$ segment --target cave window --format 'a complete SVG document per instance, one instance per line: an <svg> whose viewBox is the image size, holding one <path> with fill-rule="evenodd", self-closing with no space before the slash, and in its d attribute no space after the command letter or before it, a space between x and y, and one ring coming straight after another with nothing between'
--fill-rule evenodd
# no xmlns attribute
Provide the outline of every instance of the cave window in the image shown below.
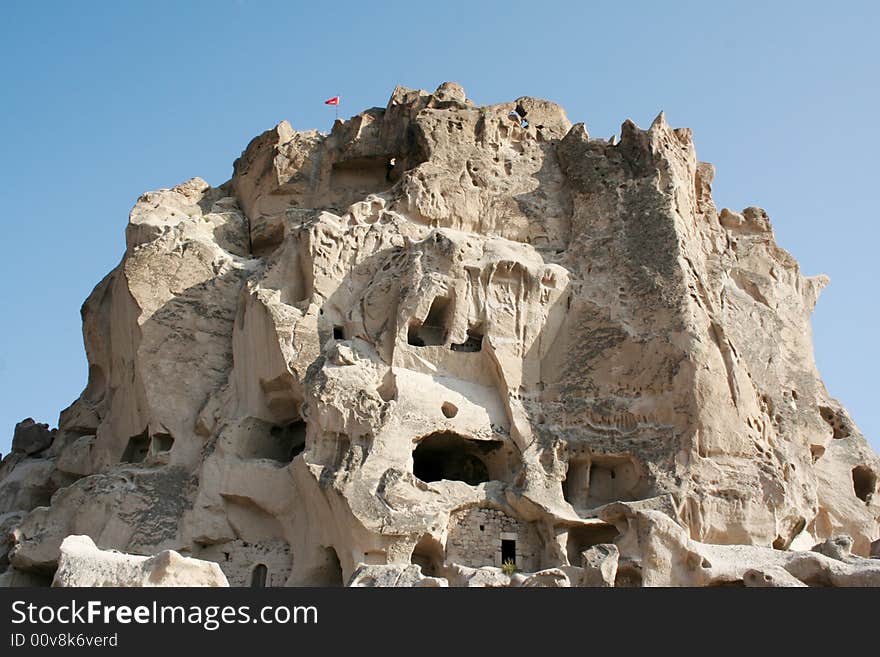
<svg viewBox="0 0 880 657"><path fill-rule="evenodd" d="M433 302L423 323L414 322L409 325L407 341L410 345L419 347L444 345L451 308L451 300L447 297L436 297Z"/></svg>
<svg viewBox="0 0 880 657"><path fill-rule="evenodd" d="M872 470L865 466L861 465L855 467L852 471L853 488L857 497L867 504L870 504L873 495L876 489L877 483L877 476Z"/></svg>
<svg viewBox="0 0 880 657"><path fill-rule="evenodd" d="M467 332L467 337L465 341L461 343L453 344L450 346L451 350L461 352L478 352L482 350L483 336L482 332L478 329L469 329Z"/></svg>
<svg viewBox="0 0 880 657"><path fill-rule="evenodd" d="M477 485L489 480L488 468L477 453L482 448L473 441L451 432L438 432L421 440L413 453L414 473L416 477L425 482L432 482L444 480L462 481L470 485ZM498 444L491 443L486 446L490 449L496 448Z"/></svg>
<svg viewBox="0 0 880 657"><path fill-rule="evenodd" d="M587 459L570 458L566 477L562 483L563 495L565 500L575 507L586 507L589 488L590 461Z"/></svg>
<svg viewBox="0 0 880 657"><path fill-rule="evenodd" d="M263 564L258 564L253 568L251 580L251 587L258 588L262 588L266 587L268 572L267 566Z"/></svg>
<svg viewBox="0 0 880 657"><path fill-rule="evenodd" d="M315 584L319 586L344 586L343 572L340 560L336 551L333 547L324 547L324 563L321 569L321 581Z"/></svg>
<svg viewBox="0 0 880 657"><path fill-rule="evenodd" d="M590 547L595 545L613 543L618 534L617 529L611 524L594 524L571 527L568 532L566 549L570 565L581 566L581 553Z"/></svg>
<svg viewBox="0 0 880 657"><path fill-rule="evenodd" d="M419 565L423 574L427 576L436 576L442 568L444 560L444 551L442 546L436 539L425 533L416 545L411 556L411 563Z"/></svg>
<svg viewBox="0 0 880 657"><path fill-rule="evenodd" d="M632 499L639 482L638 468L634 460L626 455L605 456L595 455L588 458L578 456L570 459L566 476L562 484L564 499L577 508L591 508L615 501L624 501Z"/></svg>
<svg viewBox="0 0 880 657"><path fill-rule="evenodd" d="M513 562L516 566L516 541L511 539L501 539L501 560L502 564L509 562Z"/></svg>
<svg viewBox="0 0 880 657"><path fill-rule="evenodd" d="M304 451L307 426L303 420L298 420L283 426L273 426L270 430L271 441L267 445L267 451L263 457L277 461L287 463L291 462L295 457Z"/></svg>
<svg viewBox="0 0 880 657"><path fill-rule="evenodd" d="M146 430L141 434L130 438L121 458L121 462L136 463L144 461L150 449L150 439Z"/></svg>
<svg viewBox="0 0 880 657"><path fill-rule="evenodd" d="M340 341L345 340L345 332L344 327L336 324L333 328L333 336L334 340Z"/></svg>
<svg viewBox="0 0 880 657"><path fill-rule="evenodd" d="M174 442L174 437L167 433L158 433L153 435L152 440L152 449L154 453L159 453L168 452L172 449Z"/></svg>

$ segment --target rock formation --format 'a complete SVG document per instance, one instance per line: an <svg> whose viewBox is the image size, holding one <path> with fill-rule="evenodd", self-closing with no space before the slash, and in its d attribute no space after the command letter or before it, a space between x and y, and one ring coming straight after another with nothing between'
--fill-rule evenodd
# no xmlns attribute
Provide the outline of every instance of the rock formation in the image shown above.
<svg viewBox="0 0 880 657"><path fill-rule="evenodd" d="M473 585L520 586L876 584L880 462L840 403L829 397L813 361L809 316L827 277L803 277L796 261L777 245L763 209L717 210L711 197L713 166L697 160L690 129L671 129L662 113L646 131L626 120L618 139L595 139L553 102L532 98L475 107L460 86L447 82L431 93L397 87L387 105L335 123L330 134L295 130L285 121L254 139L235 163L231 180L216 188L197 178L141 197L130 214L123 260L94 290L81 309L90 377L83 393L60 417L57 432L28 420L17 427L12 453L0 464L0 567L7 582L52 580L66 536L87 534L98 546L143 555L169 550L218 563L232 585ZM808 552L813 545L831 539L847 550Z"/></svg>
<svg viewBox="0 0 880 657"><path fill-rule="evenodd" d="M58 568L55 573L52 585L58 587L193 587L201 586L214 587L229 587L228 582L219 566L213 562L184 557L172 550L166 550L153 557L134 556L111 551L100 550L88 536L72 536L66 538L61 544Z"/></svg>

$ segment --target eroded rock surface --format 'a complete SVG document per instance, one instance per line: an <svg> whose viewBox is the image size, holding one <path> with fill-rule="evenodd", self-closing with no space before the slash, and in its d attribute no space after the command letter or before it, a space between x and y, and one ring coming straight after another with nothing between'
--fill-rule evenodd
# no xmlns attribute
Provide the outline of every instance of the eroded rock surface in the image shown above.
<svg viewBox="0 0 880 657"><path fill-rule="evenodd" d="M99 547L144 555L170 550L218 563L232 585L341 585L350 582L508 586L527 585L762 585L874 583L868 557L880 534L879 461L842 405L828 395L813 361L809 316L827 277L805 277L792 257L776 244L768 217L760 208L717 210L711 197L713 166L698 161L690 130L671 128L662 113L646 131L627 120L618 140L595 139L553 102L532 98L478 108L454 82L431 93L397 87L386 105L335 123L331 134L295 130L285 121L254 139L234 164L232 179L215 189L199 178L141 196L131 213L124 258L91 293L81 310L90 377L82 394L60 417L57 432L33 423L17 428L14 448L0 466L0 566L7 582L53 577L65 536L87 534ZM847 555L799 551L842 534L851 537Z"/></svg>
<svg viewBox="0 0 880 657"><path fill-rule="evenodd" d="M164 551L153 557L145 557L125 554L113 551L100 550L88 536L68 536L61 544L59 561L52 585L59 587L227 587L228 583L219 566L213 562L183 557L173 550Z"/></svg>

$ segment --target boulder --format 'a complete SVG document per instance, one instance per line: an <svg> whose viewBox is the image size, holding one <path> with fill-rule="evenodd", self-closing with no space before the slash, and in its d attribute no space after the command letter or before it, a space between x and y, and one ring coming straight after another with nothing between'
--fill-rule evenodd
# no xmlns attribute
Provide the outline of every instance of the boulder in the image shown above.
<svg viewBox="0 0 880 657"><path fill-rule="evenodd" d="M228 581L216 563L185 557L170 549L150 557L125 554L110 550L100 550L89 536L70 535L62 542L59 563L52 584L56 587L229 587Z"/></svg>

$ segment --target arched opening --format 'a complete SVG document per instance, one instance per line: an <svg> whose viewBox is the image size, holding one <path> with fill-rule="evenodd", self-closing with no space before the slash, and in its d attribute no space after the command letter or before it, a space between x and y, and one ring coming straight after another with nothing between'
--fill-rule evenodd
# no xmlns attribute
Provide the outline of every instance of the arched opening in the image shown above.
<svg viewBox="0 0 880 657"><path fill-rule="evenodd" d="M428 534L424 534L414 548L411 557L411 563L416 564L420 566L423 574L427 576L437 576L442 568L444 561L444 551L442 545L435 539Z"/></svg>
<svg viewBox="0 0 880 657"><path fill-rule="evenodd" d="M413 454L413 474L424 482L433 482L443 480L462 481L470 485L476 485L489 481L489 470L484 459L487 454L501 446L500 441L477 441L468 439L453 432L437 432L426 437L420 441Z"/></svg>
<svg viewBox="0 0 880 657"><path fill-rule="evenodd" d="M867 504L870 503L877 486L877 475L869 468L863 465L859 465L852 469L852 478L854 491L857 497Z"/></svg>
<svg viewBox="0 0 880 657"><path fill-rule="evenodd" d="M339 586L344 586L342 567L337 553L333 547L324 547L323 552L324 562L319 570L320 574L320 581L315 585L332 587Z"/></svg>
<svg viewBox="0 0 880 657"><path fill-rule="evenodd" d="M266 587L267 583L268 569L266 565L262 564L258 564L252 569L251 582L251 587L258 588L262 588Z"/></svg>

